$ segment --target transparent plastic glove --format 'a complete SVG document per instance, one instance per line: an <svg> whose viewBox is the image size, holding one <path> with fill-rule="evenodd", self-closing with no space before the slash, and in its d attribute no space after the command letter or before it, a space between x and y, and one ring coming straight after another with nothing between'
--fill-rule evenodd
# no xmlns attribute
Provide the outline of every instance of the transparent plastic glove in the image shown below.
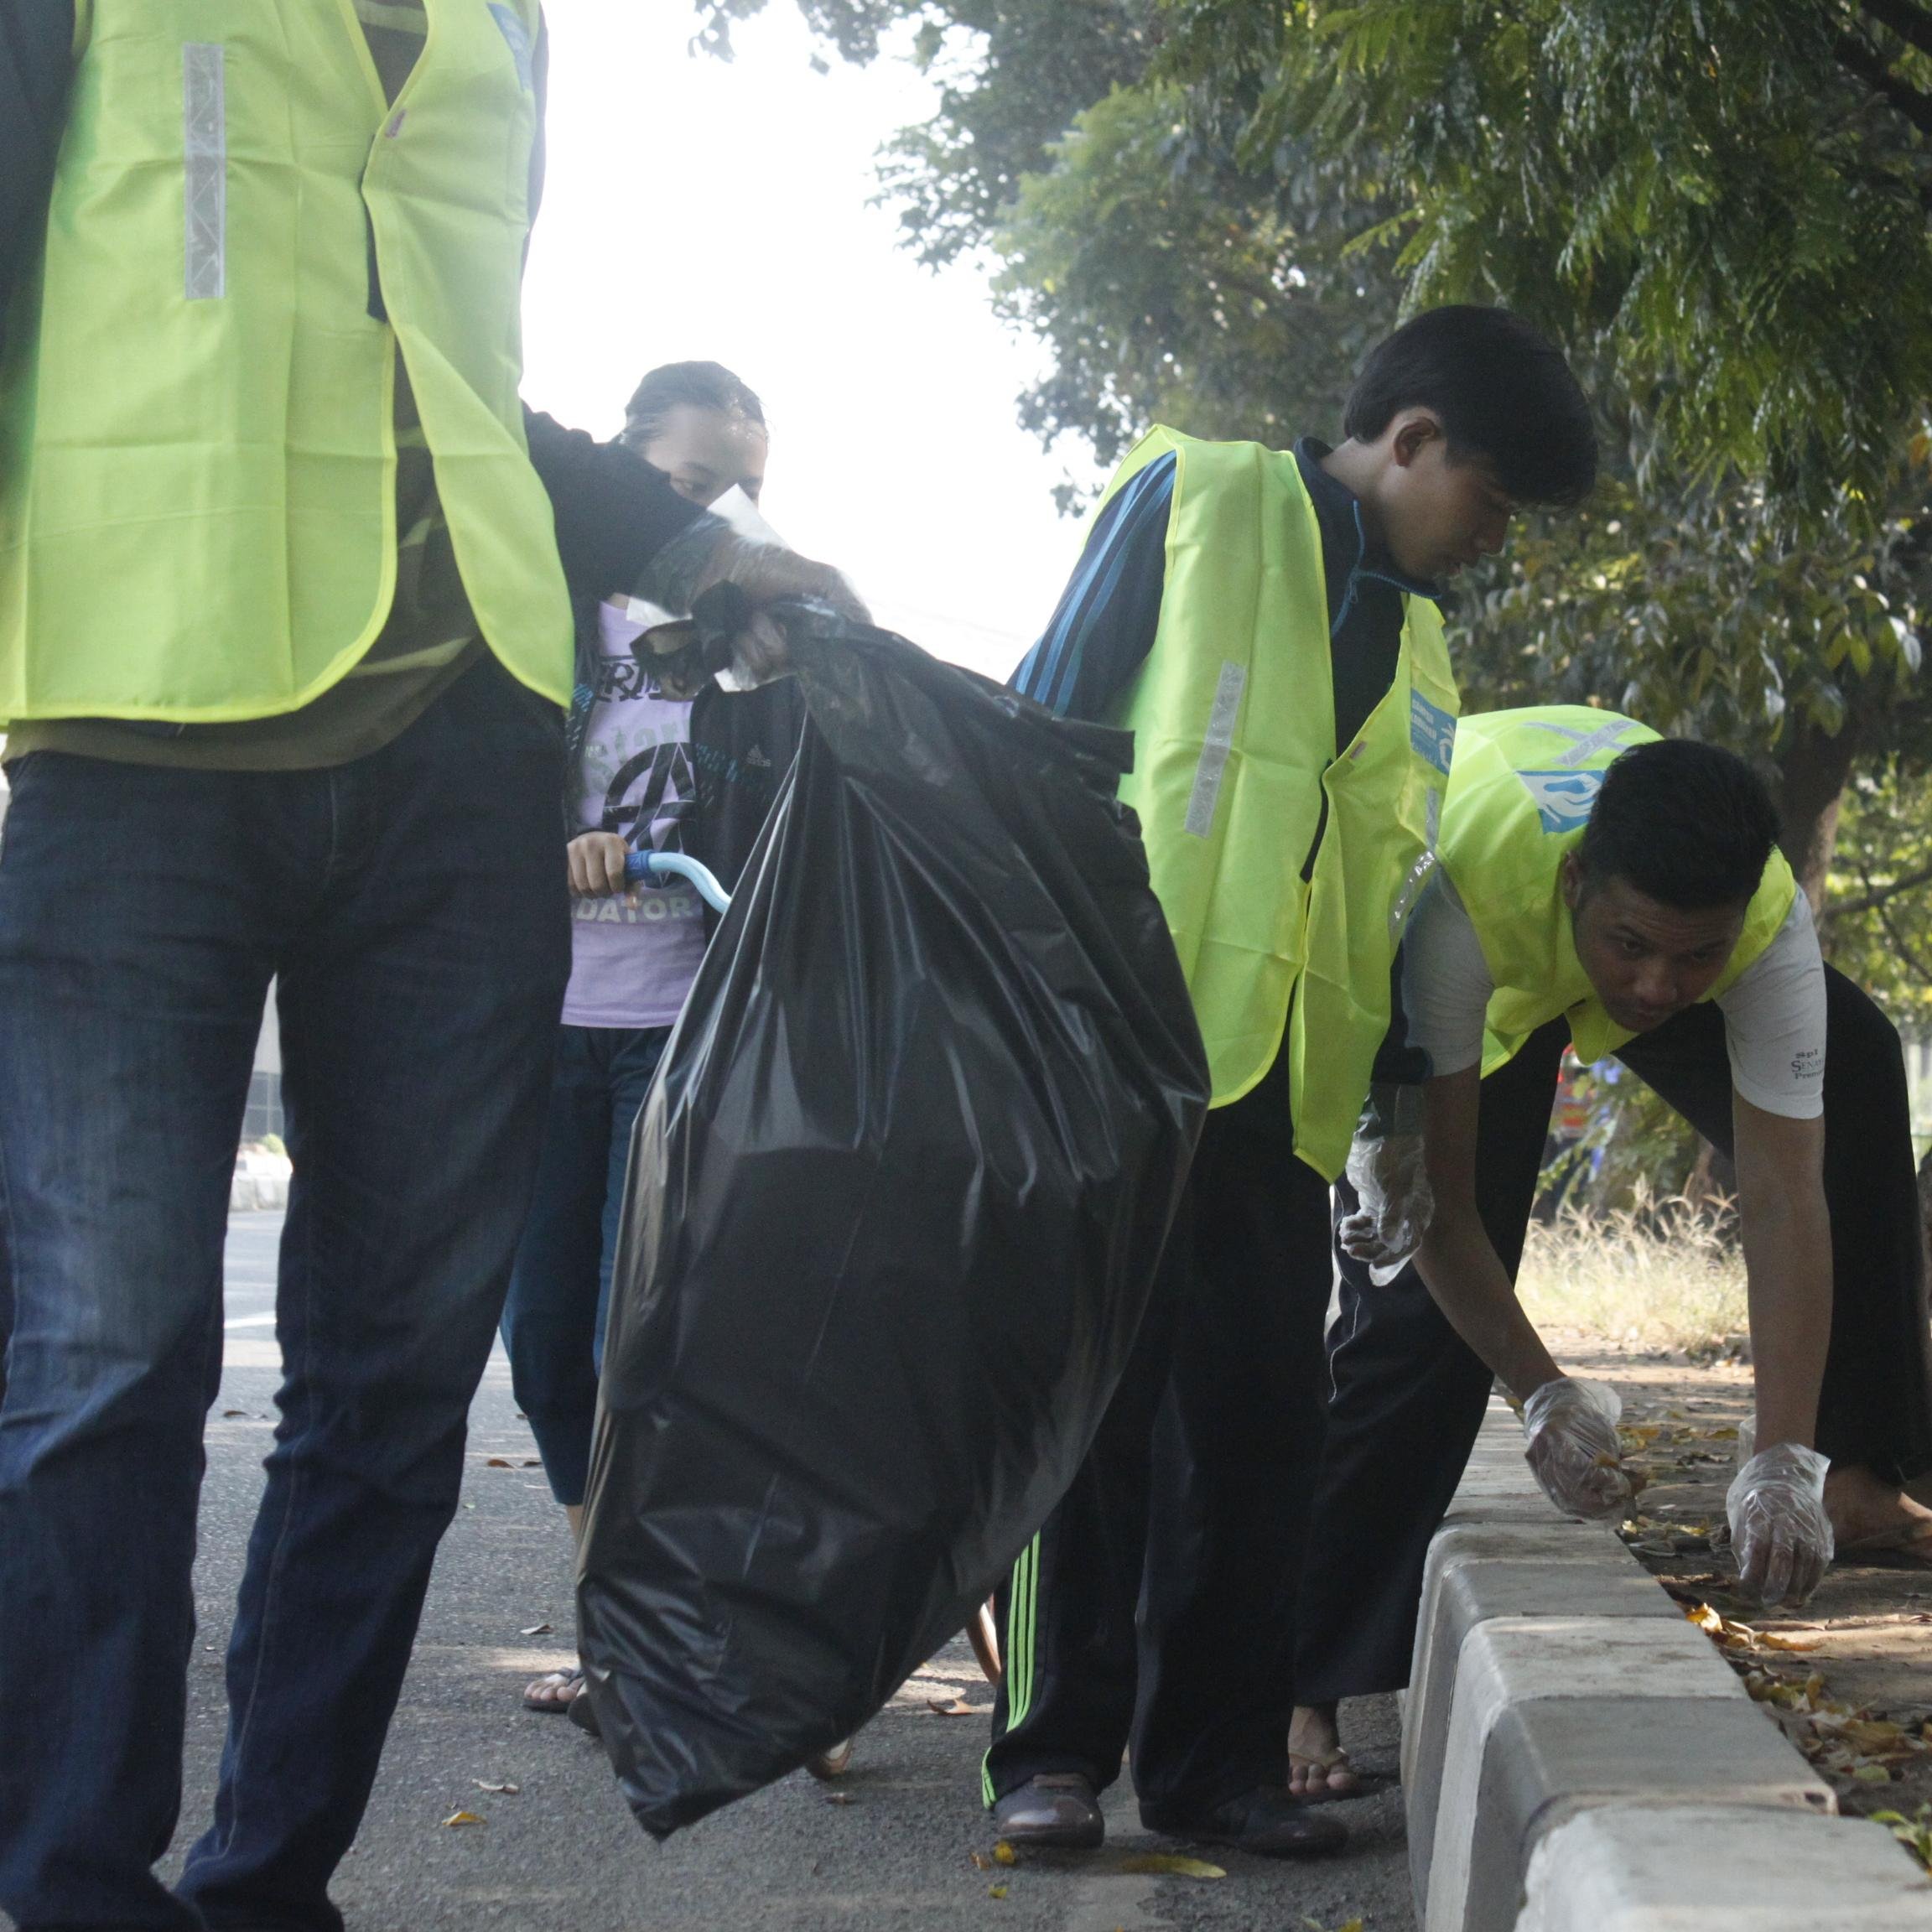
<svg viewBox="0 0 1932 1932"><path fill-rule="evenodd" d="M1548 1497L1563 1511L1594 1519L1622 1514L1633 1493L1621 1465L1617 1424L1621 1414L1621 1400L1609 1385L1593 1379L1562 1376L1537 1388L1524 1405L1527 1460Z"/></svg>
<svg viewBox="0 0 1932 1932"><path fill-rule="evenodd" d="M1380 1080L1374 1084L1356 1130L1345 1173L1358 1197L1358 1209L1343 1218L1337 1233L1344 1253L1369 1264L1371 1280L1379 1286L1392 1280L1420 1248L1434 1209L1424 1162L1422 1089L1420 1086Z"/></svg>
<svg viewBox="0 0 1932 1932"><path fill-rule="evenodd" d="M1426 1235L1433 1211L1433 1198L1425 1167L1423 1139L1420 1134L1402 1134L1370 1138L1359 1134L1353 1143L1346 1166L1346 1176L1358 1195L1358 1208L1341 1221L1337 1237L1345 1253L1368 1264L1371 1280L1379 1286L1393 1280L1414 1256Z"/></svg>
<svg viewBox="0 0 1932 1932"><path fill-rule="evenodd" d="M813 601L827 605L844 616L862 623L870 621L869 610L841 574L833 567L810 560L781 545L724 532L698 567L692 584L692 601L717 584L730 583L739 586L754 605L785 601Z"/></svg>
<svg viewBox="0 0 1932 1932"><path fill-rule="evenodd" d="M1801 1604L1816 1587L1835 1553L1834 1537L1823 1499L1829 1458L1800 1445L1784 1441L1752 1456L1733 1479L1726 1498L1732 1549L1743 1589L1767 1605Z"/></svg>

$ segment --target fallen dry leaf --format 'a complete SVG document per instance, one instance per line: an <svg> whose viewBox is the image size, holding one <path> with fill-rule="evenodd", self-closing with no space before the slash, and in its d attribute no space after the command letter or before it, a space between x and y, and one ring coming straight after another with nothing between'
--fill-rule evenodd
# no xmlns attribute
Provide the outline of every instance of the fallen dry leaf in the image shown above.
<svg viewBox="0 0 1932 1932"><path fill-rule="evenodd" d="M553 1625L547 1621L532 1626L522 1628L519 1633L526 1637L553 1633Z"/></svg>
<svg viewBox="0 0 1932 1932"><path fill-rule="evenodd" d="M512 1782L493 1783L478 1779L471 1779L472 1784L480 1790L496 1794L519 1794L521 1786Z"/></svg>
<svg viewBox="0 0 1932 1932"><path fill-rule="evenodd" d="M247 1412L242 1409L232 1408L222 1410L221 1414L224 1419L231 1419L245 1417Z"/></svg>
<svg viewBox="0 0 1932 1932"><path fill-rule="evenodd" d="M991 1870L993 1867L993 1861L986 1854L976 1850L969 1852L970 1860L975 1868L983 1872Z"/></svg>
<svg viewBox="0 0 1932 1932"><path fill-rule="evenodd" d="M993 1861L1000 1866L1011 1867L1018 1863L1018 1856L1013 1846L1008 1841L1001 1840L994 1846L992 1855Z"/></svg>
<svg viewBox="0 0 1932 1932"><path fill-rule="evenodd" d="M1168 1875L1207 1879L1221 1879L1227 1875L1223 1868L1202 1860L1182 1855L1171 1854L1141 1854L1124 1859L1119 1868L1123 1873Z"/></svg>
<svg viewBox="0 0 1932 1932"><path fill-rule="evenodd" d="M486 1459L486 1467L495 1468L511 1468L517 1466L510 1459L500 1457L491 1457Z"/></svg>
<svg viewBox="0 0 1932 1932"><path fill-rule="evenodd" d="M1004 1883L995 1883L988 1887L988 1896L996 1899L1005 1899L1008 1895L1009 1887Z"/></svg>
<svg viewBox="0 0 1932 1932"><path fill-rule="evenodd" d="M480 1816L469 1810L459 1810L443 1820L442 1824L446 1827L481 1826L485 1821Z"/></svg>

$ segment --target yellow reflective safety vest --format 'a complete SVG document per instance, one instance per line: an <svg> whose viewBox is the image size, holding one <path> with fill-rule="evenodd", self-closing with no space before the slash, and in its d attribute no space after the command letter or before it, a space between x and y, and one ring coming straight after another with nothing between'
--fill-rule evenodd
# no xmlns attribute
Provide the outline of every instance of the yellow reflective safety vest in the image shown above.
<svg viewBox="0 0 1932 1932"><path fill-rule="evenodd" d="M349 0L92 0L77 8L76 67L40 259L11 304L0 371L0 718L101 717L188 722L244 719L297 709L345 675L379 634L392 602L396 572L393 387L398 345L412 384L462 579L484 638L519 681L562 704L571 688L571 622L547 494L527 460L520 408L520 285L537 105L532 69L538 0L427 0L428 41L392 109Z"/></svg>
<svg viewBox="0 0 1932 1932"><path fill-rule="evenodd" d="M1134 731L1136 761L1119 795L1138 812L1156 889L1180 956L1209 1057L1214 1106L1239 1098L1266 1074L1288 1037L1297 1155L1327 1178L1341 1171L1389 1017L1389 973L1401 924L1426 871L1454 737L1457 696L1437 610L1427 599L1410 597L1394 681L1353 742L1336 750L1327 593L1317 518L1294 456L1251 443L1208 443L1156 428L1130 454L1108 492L1170 450L1177 460L1168 522L1164 593L1154 646L1110 719Z"/></svg>
<svg viewBox="0 0 1932 1932"><path fill-rule="evenodd" d="M1607 768L1620 753L1659 735L1631 718L1587 706L1548 706L1499 711L1464 718L1457 732L1438 847L1442 867L1467 910L1496 989L1488 1005L1483 1070L1485 1074L1512 1058L1535 1030L1561 1015L1568 1019L1576 1053L1587 1063L1605 1057L1634 1036L1615 1025L1592 990L1575 949L1571 913L1561 894L1561 867L1565 856L1579 843ZM1774 849L1726 969L1704 998L1719 997L1763 953L1790 913L1796 883L1784 856Z"/></svg>

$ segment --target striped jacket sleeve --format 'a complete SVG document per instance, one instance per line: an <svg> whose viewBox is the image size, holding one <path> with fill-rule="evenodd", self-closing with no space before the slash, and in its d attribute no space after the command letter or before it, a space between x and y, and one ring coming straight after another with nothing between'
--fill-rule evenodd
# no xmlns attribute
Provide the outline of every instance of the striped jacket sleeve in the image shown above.
<svg viewBox="0 0 1932 1932"><path fill-rule="evenodd" d="M1013 676L1013 688L1060 714L1088 721L1101 720L1151 648L1158 624L1166 569L1166 535L1176 463L1171 453L1136 473L1108 503L1093 523L1078 564L1047 626Z"/></svg>

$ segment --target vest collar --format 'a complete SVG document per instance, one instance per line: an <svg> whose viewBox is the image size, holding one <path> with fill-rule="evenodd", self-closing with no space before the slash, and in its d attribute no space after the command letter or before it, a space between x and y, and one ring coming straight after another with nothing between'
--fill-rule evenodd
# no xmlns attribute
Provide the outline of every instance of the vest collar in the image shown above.
<svg viewBox="0 0 1932 1932"><path fill-rule="evenodd" d="M1294 452L1323 532L1325 559L1339 567L1340 588L1331 601L1332 609L1343 611L1352 601L1357 578L1387 584L1406 595L1426 597L1441 605L1446 592L1441 584L1402 574L1384 546L1369 536L1357 494L1322 467L1323 460L1332 452L1332 445L1306 435L1295 443Z"/></svg>

